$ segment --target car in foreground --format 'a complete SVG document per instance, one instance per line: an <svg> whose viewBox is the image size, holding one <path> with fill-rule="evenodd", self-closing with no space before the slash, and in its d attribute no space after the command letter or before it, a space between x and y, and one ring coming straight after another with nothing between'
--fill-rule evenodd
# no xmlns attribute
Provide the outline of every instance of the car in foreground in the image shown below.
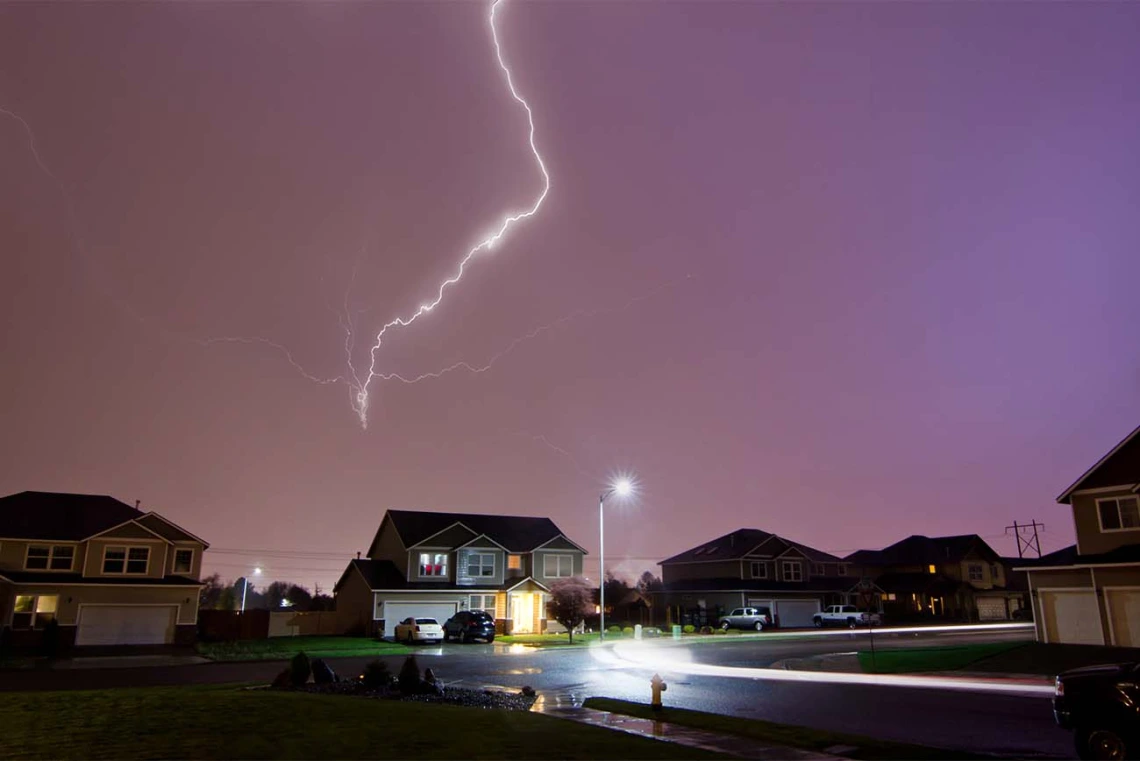
<svg viewBox="0 0 1140 761"><path fill-rule="evenodd" d="M862 612L852 605L833 605L827 607L823 612L813 615L813 624L818 628L829 626L845 626L849 628L857 628L863 626L877 626L881 624L881 617L875 613Z"/></svg>
<svg viewBox="0 0 1140 761"><path fill-rule="evenodd" d="M719 627L726 631L732 628L749 630L762 631L766 628L773 626L774 622L770 609L766 607L747 607L735 609L720 620Z"/></svg>
<svg viewBox="0 0 1140 761"><path fill-rule="evenodd" d="M440 642L444 640L443 629L435 618L424 618L408 617L395 626L395 639L410 644L417 642Z"/></svg>
<svg viewBox="0 0 1140 761"><path fill-rule="evenodd" d="M1063 672L1056 677L1053 703L1054 719L1059 726L1073 731L1076 751L1080 759L1129 759L1140 758L1140 663L1117 663L1084 667Z"/></svg>
<svg viewBox="0 0 1140 761"><path fill-rule="evenodd" d="M484 611L477 610L473 611L459 611L451 618L446 621L443 627L443 641L450 641L453 637L465 643L480 639L489 643L493 641L495 636L495 622L492 616Z"/></svg>

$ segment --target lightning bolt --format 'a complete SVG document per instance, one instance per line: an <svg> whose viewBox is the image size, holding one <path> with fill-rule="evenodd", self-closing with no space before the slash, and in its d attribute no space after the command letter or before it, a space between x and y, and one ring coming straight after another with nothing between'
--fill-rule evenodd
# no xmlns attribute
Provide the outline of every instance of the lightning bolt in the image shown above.
<svg viewBox="0 0 1140 761"><path fill-rule="evenodd" d="M480 252L492 249L515 224L536 214L546 198L551 186L551 180L544 161L536 146L533 112L527 101L520 95L514 83L511 71L504 58L496 25L496 15L504 0L495 0L491 5L488 20L497 61L512 96L525 110L529 126L528 143L543 178L543 188L529 209L505 216L499 223L497 230L474 245L460 261L454 274L440 284L433 300L423 304L409 317L398 317L383 325L378 332L370 352L370 362L368 372L362 383L357 384L353 407L359 418L362 427L367 427L370 401L370 384L376 378L384 379L384 374L376 371L377 355L387 331L409 326L422 316L434 310L442 301L447 290L461 280L469 262Z"/></svg>
<svg viewBox="0 0 1140 761"><path fill-rule="evenodd" d="M0 113L9 117L19 122L22 126L27 136L30 151L36 163L41 171L59 185L61 190L63 189L58 179L47 166L42 159L39 153L34 132L28 122L23 118L17 114L5 108L0 107Z"/></svg>

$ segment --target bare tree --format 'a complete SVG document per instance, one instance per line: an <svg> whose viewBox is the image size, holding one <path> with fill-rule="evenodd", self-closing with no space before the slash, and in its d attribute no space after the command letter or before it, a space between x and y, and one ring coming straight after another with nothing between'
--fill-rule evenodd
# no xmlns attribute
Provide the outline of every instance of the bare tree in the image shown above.
<svg viewBox="0 0 1140 761"><path fill-rule="evenodd" d="M594 604L594 588L581 577L571 577L554 583L551 587L550 599L547 608L548 617L552 618L567 629L571 643L574 629L581 624L592 611Z"/></svg>

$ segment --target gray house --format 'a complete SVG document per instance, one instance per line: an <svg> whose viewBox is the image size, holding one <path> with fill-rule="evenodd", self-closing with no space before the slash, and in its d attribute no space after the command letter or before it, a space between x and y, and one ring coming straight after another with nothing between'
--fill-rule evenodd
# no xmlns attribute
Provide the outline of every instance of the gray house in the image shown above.
<svg viewBox="0 0 1140 761"><path fill-rule="evenodd" d="M486 515L404 510L387 510L365 557L351 560L334 588L339 629L392 637L395 625L409 616L433 617L442 623L460 610L484 610L495 617L499 633L539 633L559 628L556 622L546 620L546 607L551 585L562 578L582 575L585 550L568 538L549 518Z"/></svg>

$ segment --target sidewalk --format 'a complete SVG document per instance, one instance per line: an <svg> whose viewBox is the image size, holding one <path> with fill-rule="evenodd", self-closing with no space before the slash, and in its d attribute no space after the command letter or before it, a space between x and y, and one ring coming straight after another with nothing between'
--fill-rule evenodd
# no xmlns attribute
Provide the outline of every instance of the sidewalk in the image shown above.
<svg viewBox="0 0 1140 761"><path fill-rule="evenodd" d="M843 758L839 756L783 746L765 745L753 739L721 734L677 725L672 723L640 718L582 707L574 695L543 695L531 710L537 713L657 740L719 753L735 757L765 761L826 761ZM835 753L851 750L844 747L836 747Z"/></svg>

